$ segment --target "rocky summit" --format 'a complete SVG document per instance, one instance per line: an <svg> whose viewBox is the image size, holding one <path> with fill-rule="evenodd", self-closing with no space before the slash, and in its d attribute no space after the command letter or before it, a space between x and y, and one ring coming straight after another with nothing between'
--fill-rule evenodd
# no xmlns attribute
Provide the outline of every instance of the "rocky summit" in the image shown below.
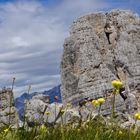
<svg viewBox="0 0 140 140"><path fill-rule="evenodd" d="M74 21L70 29L70 36L65 39L64 45L64 49L62 58L61 63L61 91L63 103L70 102L76 106L83 100L88 98L91 99L96 99L100 97L105 97L106 101L102 107L102 113L106 115L111 113L111 97L113 88L110 82L115 79L123 81L123 94L125 94L126 98L124 98L119 94L116 95L116 110L123 112L127 111L131 113L139 109L140 109L140 20L139 16L131 11L127 10L114 10L106 13L95 13L83 16Z"/></svg>

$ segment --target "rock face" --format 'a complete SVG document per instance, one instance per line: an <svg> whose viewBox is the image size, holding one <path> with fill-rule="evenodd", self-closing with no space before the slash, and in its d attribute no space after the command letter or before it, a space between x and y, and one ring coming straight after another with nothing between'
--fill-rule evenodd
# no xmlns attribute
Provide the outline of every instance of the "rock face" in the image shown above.
<svg viewBox="0 0 140 140"><path fill-rule="evenodd" d="M64 45L64 50L61 63L61 89L62 99L63 103L70 102L74 105L77 105L79 101L89 96L92 99L96 99L100 97L104 97L108 98L103 106L102 110L105 114L109 114L111 111L111 106L110 97L113 88L111 84L111 80L118 79L123 81L126 92L128 96L127 100L124 101L118 93L116 100L116 109L123 112L128 108L129 110L132 109L132 112L136 110L140 106L136 102L140 103L140 20L139 16L131 11L121 10L114 10L109 13L95 13L84 16L79 18L75 21L73 23L70 30L70 37L66 38ZM133 96L135 98L130 98Z"/></svg>
<svg viewBox="0 0 140 140"><path fill-rule="evenodd" d="M9 123L13 125L17 125L16 124L18 125L18 116L15 109L14 105L13 94L12 90L9 88L3 88L0 92L0 126L2 126L6 124L10 124ZM9 110L10 102L10 97L11 99L11 111L10 111ZM9 119L9 111L10 112L10 120Z"/></svg>

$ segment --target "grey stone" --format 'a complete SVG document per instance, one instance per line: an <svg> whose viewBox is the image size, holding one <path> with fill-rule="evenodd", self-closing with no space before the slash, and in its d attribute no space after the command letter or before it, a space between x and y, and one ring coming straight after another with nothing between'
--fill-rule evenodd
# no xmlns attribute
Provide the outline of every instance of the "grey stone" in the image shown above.
<svg viewBox="0 0 140 140"><path fill-rule="evenodd" d="M63 115L62 114L62 118L61 116L57 121L57 123L61 123L66 124L71 123L75 124L79 122L81 118L78 111L77 110L73 108L74 109L65 109L65 111Z"/></svg>
<svg viewBox="0 0 140 140"><path fill-rule="evenodd" d="M53 123L57 121L59 112L60 112L60 110L63 106L63 104L55 102L56 103L49 104L47 110L46 108L46 112L49 112L49 115L44 114L44 121L49 123Z"/></svg>
<svg viewBox="0 0 140 140"><path fill-rule="evenodd" d="M4 89L0 90L0 126L11 124L9 125L16 125L17 128L18 126L18 120L19 120L16 110L14 106L13 93L11 89L9 88L2 88ZM11 101L11 106L10 104ZM9 114L10 112L10 116Z"/></svg>
<svg viewBox="0 0 140 140"><path fill-rule="evenodd" d="M48 106L48 96L47 96L40 94L41 95L37 95L33 97L30 101L26 100L25 103L25 112L24 112L27 122L31 124L31 123L35 123L34 122L39 124L43 122L44 121L43 116L44 118L44 114ZM45 99L47 100L44 100Z"/></svg>
<svg viewBox="0 0 140 140"><path fill-rule="evenodd" d="M65 40L64 45L64 49L62 58L61 63L61 88L62 100L65 106L66 102L71 102L74 106L78 105L79 101L89 96L92 99L96 99L100 97L106 98L106 102L102 107L102 114L106 115L111 113L111 96L113 88L111 84L111 80L117 79L122 81L127 93L127 99L124 103L124 101L119 94L116 97L116 102L115 107L117 111L123 112L128 111L127 107L132 110L136 110L136 108L140 106L140 87L139 89L140 81L140 18L136 14L131 11L127 10L114 10L108 13L95 13L83 16L74 21L70 29L70 36ZM133 100L131 95L134 90L135 94Z"/></svg>
<svg viewBox="0 0 140 140"><path fill-rule="evenodd" d="M39 94L34 96L33 95L32 99L37 99L43 101L45 103L49 103L49 96L41 94Z"/></svg>

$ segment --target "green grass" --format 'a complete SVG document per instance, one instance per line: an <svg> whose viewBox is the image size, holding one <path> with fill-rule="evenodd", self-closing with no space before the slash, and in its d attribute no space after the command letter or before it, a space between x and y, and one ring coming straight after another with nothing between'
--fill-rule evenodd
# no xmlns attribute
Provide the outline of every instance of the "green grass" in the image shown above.
<svg viewBox="0 0 140 140"><path fill-rule="evenodd" d="M72 124L63 125L59 124L53 127L49 127L35 126L31 128L26 127L26 128L21 127L21 128L16 129L12 129L7 126L0 129L0 140L140 140L140 133L137 129L137 131L134 131L134 127L136 126L133 126L133 128L125 129L120 128L117 124L111 123L108 126L99 116L98 119L80 123L76 125ZM9 128L8 132L3 132L8 128Z"/></svg>

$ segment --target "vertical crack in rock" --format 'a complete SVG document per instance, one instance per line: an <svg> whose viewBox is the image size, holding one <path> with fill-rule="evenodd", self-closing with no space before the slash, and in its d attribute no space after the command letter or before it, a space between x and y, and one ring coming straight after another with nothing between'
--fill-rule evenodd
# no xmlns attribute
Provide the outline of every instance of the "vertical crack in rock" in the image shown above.
<svg viewBox="0 0 140 140"><path fill-rule="evenodd" d="M111 27L109 23L108 22L105 26L105 33L109 44L111 44L110 40L110 36L112 32L112 31Z"/></svg>

